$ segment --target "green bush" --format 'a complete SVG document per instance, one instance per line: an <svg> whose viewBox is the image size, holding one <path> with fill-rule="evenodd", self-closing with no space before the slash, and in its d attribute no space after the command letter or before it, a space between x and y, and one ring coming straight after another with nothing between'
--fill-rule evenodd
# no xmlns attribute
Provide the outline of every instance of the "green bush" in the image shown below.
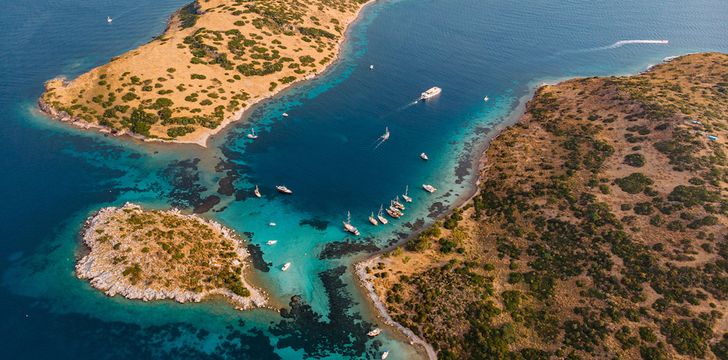
<svg viewBox="0 0 728 360"><path fill-rule="evenodd" d="M633 173L629 175L629 176L615 180L616 184L625 192L632 194L636 194L641 192L645 190L647 186L651 185L655 182L645 175L641 173Z"/></svg>
<svg viewBox="0 0 728 360"><path fill-rule="evenodd" d="M623 162L628 165L635 167L640 167L644 166L645 163L645 159L643 155L638 153L634 153L632 154L626 155Z"/></svg>

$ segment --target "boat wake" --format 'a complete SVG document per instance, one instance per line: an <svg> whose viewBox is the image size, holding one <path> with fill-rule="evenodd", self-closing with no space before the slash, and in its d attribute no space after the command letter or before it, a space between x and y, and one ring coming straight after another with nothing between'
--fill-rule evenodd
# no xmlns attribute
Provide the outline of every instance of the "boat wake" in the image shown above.
<svg viewBox="0 0 728 360"><path fill-rule="evenodd" d="M385 133L376 140L375 144L374 149L376 149L382 144L388 140L390 136L390 132L387 126L385 129Z"/></svg>
<svg viewBox="0 0 728 360"><path fill-rule="evenodd" d="M669 44L669 40L645 39L633 39L629 40L621 40L614 43L610 45L579 50L563 51L559 54L568 53L581 53L599 51L614 49L622 47L626 45L650 44L657 45L665 45Z"/></svg>

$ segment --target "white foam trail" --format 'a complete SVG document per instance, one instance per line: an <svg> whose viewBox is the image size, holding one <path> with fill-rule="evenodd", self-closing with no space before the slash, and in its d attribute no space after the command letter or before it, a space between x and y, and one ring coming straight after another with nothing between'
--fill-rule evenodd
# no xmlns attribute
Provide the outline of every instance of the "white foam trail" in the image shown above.
<svg viewBox="0 0 728 360"><path fill-rule="evenodd" d="M651 39L632 39L628 40L621 40L614 43L610 45L598 47L579 50L563 51L558 54L569 53L580 53L598 51L614 49L622 47L626 45L647 44L661 45L665 45L669 44L669 40Z"/></svg>

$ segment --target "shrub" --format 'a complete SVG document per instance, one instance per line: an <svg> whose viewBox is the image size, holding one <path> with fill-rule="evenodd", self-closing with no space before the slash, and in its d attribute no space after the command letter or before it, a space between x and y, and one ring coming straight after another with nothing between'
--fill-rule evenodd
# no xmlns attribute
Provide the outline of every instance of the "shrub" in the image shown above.
<svg viewBox="0 0 728 360"><path fill-rule="evenodd" d="M623 162L628 165L635 167L640 167L644 166L645 160L644 156L641 154L637 153L633 153L633 154L626 155Z"/></svg>
<svg viewBox="0 0 728 360"><path fill-rule="evenodd" d="M674 188L672 192L668 196L668 200L679 202L688 207L691 207L697 205L702 205L706 202L713 202L721 200L718 194L707 190L705 187L700 186L689 186L679 185Z"/></svg>
<svg viewBox="0 0 728 360"><path fill-rule="evenodd" d="M647 186L651 185L655 182L645 175L641 173L633 173L626 177L615 180L616 184L625 192L632 194L636 194L644 191Z"/></svg>

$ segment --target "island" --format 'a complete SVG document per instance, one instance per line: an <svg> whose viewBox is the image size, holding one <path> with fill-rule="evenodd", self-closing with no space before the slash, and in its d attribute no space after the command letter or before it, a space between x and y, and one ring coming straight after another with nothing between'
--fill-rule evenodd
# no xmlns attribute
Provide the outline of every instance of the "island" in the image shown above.
<svg viewBox="0 0 728 360"><path fill-rule="evenodd" d="M130 299L153 300L170 299L180 302L196 302L213 297L224 297L241 310L267 305L265 295L247 282L244 275L249 266L248 254L242 241L229 229L213 221L204 219L196 215L186 215L177 210L146 210L135 204L128 203L120 207L105 207L87 220L82 235L86 253L76 263L76 273L79 278L89 280L91 285L111 296L118 294Z"/></svg>
<svg viewBox="0 0 728 360"><path fill-rule="evenodd" d="M347 28L355 19L368 0L303 0L297 1L275 0L196 0L173 15L164 33L142 46L112 59L109 63L98 67L71 80L61 77L48 81L39 102L40 109L53 118L84 128L93 128L108 134L132 136L144 140L166 141L204 145L208 137L222 129L225 125L242 117L243 112L254 104L273 95L299 81L312 78L321 72L336 59Z"/></svg>
<svg viewBox="0 0 728 360"><path fill-rule="evenodd" d="M520 119L492 139L483 157L478 191L470 201L410 238L404 245L356 266L377 305L382 305L393 320L425 339L442 359L617 359L727 359L728 353L728 157L725 148L728 131L728 54L702 53L673 58L634 76L575 79L539 87Z"/></svg>

